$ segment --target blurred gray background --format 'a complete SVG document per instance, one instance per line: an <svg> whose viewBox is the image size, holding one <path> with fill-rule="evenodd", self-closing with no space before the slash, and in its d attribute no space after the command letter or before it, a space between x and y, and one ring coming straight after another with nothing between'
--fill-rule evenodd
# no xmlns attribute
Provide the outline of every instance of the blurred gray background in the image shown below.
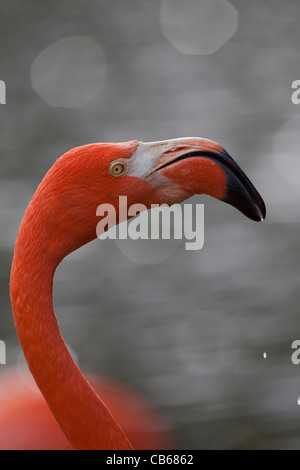
<svg viewBox="0 0 300 470"><path fill-rule="evenodd" d="M166 416L178 439L178 447L189 449L300 449L300 368L291 363L291 343L300 337L299 306L300 297L299 284L300 240L299 235L300 170L299 151L300 107L291 103L292 82L300 78L300 5L297 0L233 1L217 0L63 0L53 2L0 0L0 79L6 81L7 105L0 105L1 130L0 135L0 338L7 344L7 365L0 366L0 375L20 360L20 350L13 323L8 292L9 276L15 237L25 209L38 184L55 159L70 148L90 142L138 140L148 141L188 136L203 136L220 142L239 163L262 194L267 206L267 221L261 224L251 222L230 206L204 196L194 197L194 202L205 203L205 245L200 252L186 252L183 243L96 241L68 257L58 269L55 279L55 308L64 338L76 355L81 368L117 379L143 394Z"/></svg>

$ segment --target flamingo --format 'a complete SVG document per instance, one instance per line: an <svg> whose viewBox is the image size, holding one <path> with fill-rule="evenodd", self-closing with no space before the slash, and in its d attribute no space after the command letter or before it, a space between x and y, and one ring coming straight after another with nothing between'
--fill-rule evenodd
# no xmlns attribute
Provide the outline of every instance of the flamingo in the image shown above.
<svg viewBox="0 0 300 470"><path fill-rule="evenodd" d="M263 221L266 211L262 198L239 166L219 144L210 140L196 137L173 139L147 143L136 140L122 143L95 143L81 146L68 151L54 163L38 187L25 213L17 237L11 271L10 291L14 320L19 340L32 375L46 402L68 443L74 449L132 450L133 446L105 399L100 397L74 361L61 335L53 307L53 279L57 265L70 253L95 239L97 222L96 209L102 203L112 204L118 212L118 197L127 195L128 206L142 202L148 209L153 204L169 204L179 203L196 194L206 194L232 205L253 221Z"/></svg>
<svg viewBox="0 0 300 470"><path fill-rule="evenodd" d="M73 447L61 430L29 372L24 367L17 367L1 374L0 399L0 450L72 450ZM170 424L146 399L127 387L113 380L88 373L88 379L97 393L102 399L126 434L135 449L144 450L159 449L175 449L175 436Z"/></svg>

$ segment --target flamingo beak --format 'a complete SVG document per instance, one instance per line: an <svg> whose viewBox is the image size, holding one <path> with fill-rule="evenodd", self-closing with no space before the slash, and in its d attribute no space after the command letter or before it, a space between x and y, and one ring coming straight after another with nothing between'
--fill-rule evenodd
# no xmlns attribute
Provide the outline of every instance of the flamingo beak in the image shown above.
<svg viewBox="0 0 300 470"><path fill-rule="evenodd" d="M160 154L156 160L156 164L150 173L154 178L156 173L163 176L173 183L173 187L178 185L184 193L190 196L196 194L208 194L233 206L249 218L255 221L261 221L265 219L266 211L264 201L254 186L239 166L226 151L218 144L210 140L197 138L186 138L152 143L152 145L157 155L157 148L161 149Z"/></svg>

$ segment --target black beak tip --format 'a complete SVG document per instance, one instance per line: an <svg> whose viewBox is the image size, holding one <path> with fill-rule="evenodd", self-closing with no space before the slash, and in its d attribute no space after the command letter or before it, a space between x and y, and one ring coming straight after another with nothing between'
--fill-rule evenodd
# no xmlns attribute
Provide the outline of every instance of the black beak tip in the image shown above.
<svg viewBox="0 0 300 470"><path fill-rule="evenodd" d="M266 207L264 202L262 198L258 192L252 184L248 179L244 181L234 175L230 172L228 176L227 183L227 190L223 201L231 205L237 209L241 212L247 217L252 220L258 222L264 221L266 217Z"/></svg>
<svg viewBox="0 0 300 470"><path fill-rule="evenodd" d="M255 220L260 222L265 220L266 216L266 209L264 201L261 198L261 202L260 206L257 206L257 209L259 217L260 218L256 218Z"/></svg>
<svg viewBox="0 0 300 470"><path fill-rule="evenodd" d="M265 220L266 216L266 212L264 211L263 213L262 210L258 207L256 207L256 214L250 215L248 217L253 220L257 222L261 222Z"/></svg>
<svg viewBox="0 0 300 470"><path fill-rule="evenodd" d="M227 177L227 190L223 200L229 204L234 206L250 219L257 222L265 221L266 215L266 206L261 196L252 183L239 166L224 148L222 154L224 167Z"/></svg>

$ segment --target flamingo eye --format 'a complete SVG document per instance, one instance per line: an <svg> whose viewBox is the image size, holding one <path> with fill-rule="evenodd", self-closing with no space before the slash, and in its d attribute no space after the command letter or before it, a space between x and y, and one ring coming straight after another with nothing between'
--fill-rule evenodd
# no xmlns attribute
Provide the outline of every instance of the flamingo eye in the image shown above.
<svg viewBox="0 0 300 470"><path fill-rule="evenodd" d="M117 177L122 175L125 173L126 169L126 167L124 163L120 162L115 162L111 165L110 169L110 173L114 176Z"/></svg>

